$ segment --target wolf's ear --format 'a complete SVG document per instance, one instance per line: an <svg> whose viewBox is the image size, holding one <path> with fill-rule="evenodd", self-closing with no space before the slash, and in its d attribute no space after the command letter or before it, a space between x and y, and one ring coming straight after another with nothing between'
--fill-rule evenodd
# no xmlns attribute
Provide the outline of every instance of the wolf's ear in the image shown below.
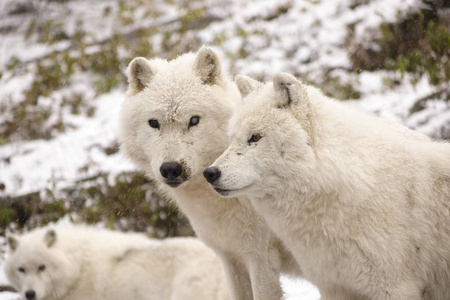
<svg viewBox="0 0 450 300"><path fill-rule="evenodd" d="M8 234L7 237L7 242L12 253L13 252L17 249L17 248L19 244L19 240L17 236Z"/></svg>
<svg viewBox="0 0 450 300"><path fill-rule="evenodd" d="M242 97L245 97L259 87L263 85L262 83L250 77L239 74L235 76L235 82L240 92Z"/></svg>
<svg viewBox="0 0 450 300"><path fill-rule="evenodd" d="M195 73L199 76L203 83L211 85L217 83L220 78L221 74L221 67L220 60L217 54L210 48L206 47L202 47L198 52L195 62L194 66L195 70Z"/></svg>
<svg viewBox="0 0 450 300"><path fill-rule="evenodd" d="M130 88L133 92L133 93L137 93L143 90L150 81L154 74L154 72L148 60L142 57L137 57L132 60L129 65L127 69L127 75Z"/></svg>
<svg viewBox="0 0 450 300"><path fill-rule="evenodd" d="M294 104L299 104L301 101L306 99L307 95L304 85L292 75L287 73L276 73L273 79L273 86L274 88L276 101L278 106L284 106Z"/></svg>
<svg viewBox="0 0 450 300"><path fill-rule="evenodd" d="M49 229L46 233L44 237L44 241L47 246L47 247L51 247L55 242L57 237L54 229Z"/></svg>
<svg viewBox="0 0 450 300"><path fill-rule="evenodd" d="M275 96L275 105L278 107L284 107L291 108L295 107L295 109L291 109L292 112L297 119L302 125L303 129L308 133L309 139L308 144L312 146L316 146L315 135L315 128L313 118L312 119L313 113L311 103L308 96L308 91L305 85L298 80L293 76L287 73L276 73L273 79L273 85Z"/></svg>

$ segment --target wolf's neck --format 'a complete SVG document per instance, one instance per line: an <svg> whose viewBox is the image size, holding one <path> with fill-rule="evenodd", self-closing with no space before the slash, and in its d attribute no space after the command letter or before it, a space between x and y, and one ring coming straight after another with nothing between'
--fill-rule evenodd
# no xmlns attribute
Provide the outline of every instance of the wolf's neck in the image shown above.
<svg viewBox="0 0 450 300"><path fill-rule="evenodd" d="M311 193L307 193L293 189L287 190L276 195L267 195L263 198L252 198L252 203L257 213L262 216L271 229L285 241L292 241L291 237L295 237L295 243L308 243L312 236L320 236L324 235L333 236L336 232L336 228L345 225L339 207L339 197L336 195L315 195Z"/></svg>
<svg viewBox="0 0 450 300"><path fill-rule="evenodd" d="M171 191L171 195L180 207L183 212L187 214L188 218L190 215L197 216L199 213L202 218L208 218L212 214L222 214L227 211L235 209L235 207L240 205L237 199L224 199L214 192L213 189L203 182L194 182L180 188Z"/></svg>
<svg viewBox="0 0 450 300"><path fill-rule="evenodd" d="M205 183L191 183L184 187L174 190L170 193L180 209L188 218L197 235L205 242L214 248L223 248L227 245L222 245L222 241L218 241L217 235L226 234L230 231L233 232L239 232L240 229L231 227L242 227L241 221L234 222L234 220L241 219L243 214L247 216L252 215L250 200L241 200L236 198L228 199L223 198L218 195Z"/></svg>

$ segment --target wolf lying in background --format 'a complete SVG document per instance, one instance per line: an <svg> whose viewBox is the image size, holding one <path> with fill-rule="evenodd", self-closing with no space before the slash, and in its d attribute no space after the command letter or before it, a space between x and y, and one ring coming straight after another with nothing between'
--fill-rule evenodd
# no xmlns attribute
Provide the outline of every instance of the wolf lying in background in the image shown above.
<svg viewBox="0 0 450 300"><path fill-rule="evenodd" d="M164 240L153 240L139 234L117 232L81 226L60 226L36 229L19 237L11 235L7 238L10 250L6 263L6 273L10 282L18 291L23 299L32 300L186 300L230 299L221 263L218 257L200 241L194 238L171 238Z"/></svg>

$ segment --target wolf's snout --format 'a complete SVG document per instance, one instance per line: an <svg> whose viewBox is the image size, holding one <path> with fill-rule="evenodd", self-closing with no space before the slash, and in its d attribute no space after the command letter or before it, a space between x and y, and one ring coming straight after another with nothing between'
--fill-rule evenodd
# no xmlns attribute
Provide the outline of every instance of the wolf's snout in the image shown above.
<svg viewBox="0 0 450 300"><path fill-rule="evenodd" d="M204 170L203 174L206 179L209 183L214 183L220 177L221 173L218 167L209 167Z"/></svg>
<svg viewBox="0 0 450 300"><path fill-rule="evenodd" d="M160 172L163 177L170 180L177 179L182 173L182 165L176 162L169 162L167 163L163 163L160 168Z"/></svg>
<svg viewBox="0 0 450 300"><path fill-rule="evenodd" d="M27 300L35 300L36 298L36 294L34 290L29 290L25 292L25 296Z"/></svg>

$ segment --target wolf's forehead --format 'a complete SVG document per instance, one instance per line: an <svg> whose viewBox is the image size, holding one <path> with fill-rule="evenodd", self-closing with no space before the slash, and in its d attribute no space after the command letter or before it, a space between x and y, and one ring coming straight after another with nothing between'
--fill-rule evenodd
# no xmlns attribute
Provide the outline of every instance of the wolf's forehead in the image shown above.
<svg viewBox="0 0 450 300"><path fill-rule="evenodd" d="M39 263L43 263L42 254L38 253L36 253L30 249L26 250L28 251L21 251L17 253L18 254L14 256L14 259L15 265L23 267L32 267L38 265ZM30 254L33 253L32 255Z"/></svg>
<svg viewBox="0 0 450 300"><path fill-rule="evenodd" d="M195 80L188 78L182 78L174 76L167 75L155 79L155 81L152 85L152 92L155 93L159 100L165 103L173 103L175 104L185 98L200 92L199 91L199 87Z"/></svg>
<svg viewBox="0 0 450 300"><path fill-rule="evenodd" d="M151 100L149 110L164 117L164 119L175 121L178 120L185 119L187 114L194 113L198 111L204 112L209 111L211 105L210 101L204 101L210 98L210 94L205 87L197 85L194 83L189 84L186 82L163 85L162 84L153 86L148 95Z"/></svg>
<svg viewBox="0 0 450 300"><path fill-rule="evenodd" d="M233 115L230 121L228 131L228 136L231 137L236 137L247 136L250 131L254 130L255 125L255 121L253 115L248 113L244 110L236 113Z"/></svg>
<svg viewBox="0 0 450 300"><path fill-rule="evenodd" d="M273 121L275 121L273 109L268 101L260 99L250 99L257 101L252 101L244 104L234 113L230 121L229 136L244 136L256 133L262 133L267 127L272 125Z"/></svg>

